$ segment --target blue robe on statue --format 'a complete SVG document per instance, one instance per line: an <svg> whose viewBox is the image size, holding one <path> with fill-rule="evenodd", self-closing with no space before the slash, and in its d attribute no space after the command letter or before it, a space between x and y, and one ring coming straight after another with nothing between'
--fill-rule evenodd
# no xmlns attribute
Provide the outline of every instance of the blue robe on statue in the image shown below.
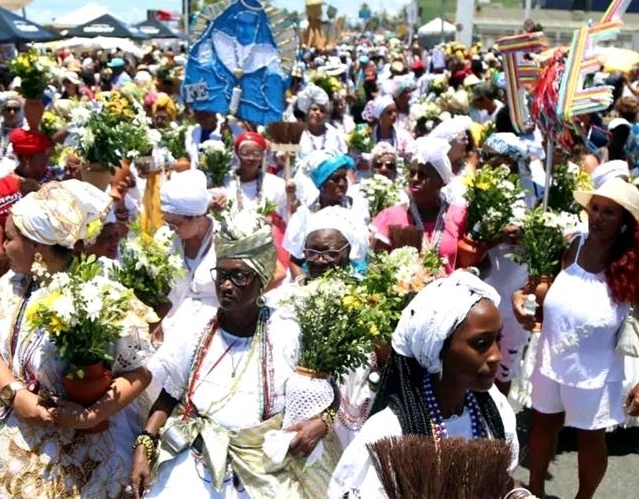
<svg viewBox="0 0 639 499"><path fill-rule="evenodd" d="M280 62L278 50L268 23L268 18L260 3L255 0L236 0L212 21L192 47L189 54L182 90L184 102L197 111L215 112L224 115L231 114L256 124L267 124L281 120L285 107L285 93L289 83L289 75L285 74Z"/></svg>

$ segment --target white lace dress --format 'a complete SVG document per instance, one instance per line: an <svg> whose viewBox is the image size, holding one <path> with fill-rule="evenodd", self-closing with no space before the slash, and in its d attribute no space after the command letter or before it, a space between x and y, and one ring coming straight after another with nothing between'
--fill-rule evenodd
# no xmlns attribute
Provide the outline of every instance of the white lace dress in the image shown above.
<svg viewBox="0 0 639 499"><path fill-rule="evenodd" d="M149 408L146 397L142 396L111 417L108 430L95 434L80 434L73 430L57 427L34 426L19 420L13 411L5 411L0 425L0 497L31 498L72 498L99 499L119 497L129 480L132 442L141 429ZM54 393L64 395L62 380L67 364L59 359L55 345L45 331L28 332L19 317L27 287L26 279L10 271L0 279L0 353L16 378L30 383L34 382ZM114 363L111 367L114 376L137 368L143 364L151 351L147 329L134 337L122 338L116 346ZM16 348L12 348L13 332L17 333Z"/></svg>

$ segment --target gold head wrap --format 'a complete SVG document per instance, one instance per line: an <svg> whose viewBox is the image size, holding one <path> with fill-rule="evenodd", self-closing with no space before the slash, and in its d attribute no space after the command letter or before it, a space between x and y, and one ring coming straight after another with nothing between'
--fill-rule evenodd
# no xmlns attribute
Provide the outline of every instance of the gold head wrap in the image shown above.
<svg viewBox="0 0 639 499"><path fill-rule="evenodd" d="M276 261L276 249L273 239L271 227L265 218L251 211L241 211L231 215L224 219L215 241L216 255L218 261L222 259L237 259L244 260L249 267L256 272L264 288L271 280L275 271Z"/></svg>

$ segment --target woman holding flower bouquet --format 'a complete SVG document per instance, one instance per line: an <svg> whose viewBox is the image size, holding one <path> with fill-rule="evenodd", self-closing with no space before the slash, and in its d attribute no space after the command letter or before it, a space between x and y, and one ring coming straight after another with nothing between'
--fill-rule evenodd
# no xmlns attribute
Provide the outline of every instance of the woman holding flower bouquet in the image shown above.
<svg viewBox="0 0 639 499"><path fill-rule="evenodd" d="M554 280L543 303L543 323L532 381L533 417L529 443L530 489L538 496L543 497L546 473L554 453L559 432L564 425L576 428L579 466L579 488L576 498L583 499L593 497L606 471L607 464L606 429L624 422L623 392L624 366L623 354L616 349L620 329L632 305L637 306L639 299L637 286L639 282L638 252L639 244L639 191L631 184L620 178L611 178L594 191L575 191L574 198L588 212L588 232L576 236L563 258L563 269ZM521 291L513 294L513 306L519 320L531 329L533 318L523 313L524 296Z"/></svg>
<svg viewBox="0 0 639 499"><path fill-rule="evenodd" d="M76 180L63 182L51 182L15 203L8 219L4 249L10 261L11 271L0 279L0 398L2 402L0 429L0 450L4 465L0 470L0 495L7 497L51 497L118 498L123 491L130 464L129 451L139 419L138 403L131 404L143 391L150 381L150 373L142 366L150 347L143 336L116 329L115 333L122 336L116 341L110 366L115 377L103 396L88 409L64 399L63 380L71 367L66 356L71 352L62 350L56 345L68 334L60 321L50 330L37 325L37 311L55 302L57 312L63 317L76 317L76 302L61 303L58 299L63 291L49 292L49 282L70 280L69 268L75 244L94 235L111 202L109 196L90 185ZM108 420L108 430L100 432L80 431L89 429ZM102 314L101 303L94 313ZM66 345L70 346L74 339L68 337ZM106 345L95 345L102 350Z"/></svg>
<svg viewBox="0 0 639 499"><path fill-rule="evenodd" d="M396 205L381 211L371 223L375 250L389 250L408 245L416 246L419 250L434 249L441 257L446 259L446 270L450 273L455 267L457 248L457 240L463 232L465 221L465 207L460 204L449 204L442 194L442 189L453 179L451 166L445 149L433 147L428 138L419 138L417 142L418 150L409 171L409 189L410 201L408 205Z"/></svg>
<svg viewBox="0 0 639 499"><path fill-rule="evenodd" d="M502 439L510 444L512 452L511 472L517 467L518 445L515 416L506 398L492 386L500 359L498 344L502 320L497 308L500 298L496 291L469 272L458 270L451 275L428 284L405 308L392 338L392 353L382 377L371 416L364 424L359 434L344 452L331 480L328 497L336 499L346 497L378 498L386 496L365 445L389 436L424 435L438 442L448 437L471 439Z"/></svg>
<svg viewBox="0 0 639 499"><path fill-rule="evenodd" d="M136 495L150 486L150 492L145 497L175 497L180 495L191 498L324 497L335 457L327 444L323 457L310 468L304 469L304 459L331 428L319 417L298 423L289 430L298 432L291 443L288 452L290 458L278 465L270 462L262 450L265 432L282 429L285 384L297 365L299 327L292 319L264 305L260 295L271 279L275 268L276 252L270 228L264 218L249 212L241 212L224 221L216 239L217 262L213 274L221 308L202 333L163 344L152 362L152 369L165 378L164 389L153 407L145 428L147 439L136 448L132 474L132 488ZM159 464L157 480L152 484L151 463L157 457ZM169 417L181 401L179 412Z"/></svg>

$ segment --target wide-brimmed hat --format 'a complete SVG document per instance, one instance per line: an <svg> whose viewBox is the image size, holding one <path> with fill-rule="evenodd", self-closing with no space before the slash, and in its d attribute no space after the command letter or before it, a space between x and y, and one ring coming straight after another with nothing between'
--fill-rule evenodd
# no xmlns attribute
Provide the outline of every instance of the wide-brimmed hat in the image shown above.
<svg viewBox="0 0 639 499"><path fill-rule="evenodd" d="M593 196L597 196L604 197L613 201L621 206L633 216L639 224L639 189L634 185L619 177L615 177L610 179L603 183L600 187L593 191L575 191L573 194L575 199L582 207L587 208L589 205Z"/></svg>

